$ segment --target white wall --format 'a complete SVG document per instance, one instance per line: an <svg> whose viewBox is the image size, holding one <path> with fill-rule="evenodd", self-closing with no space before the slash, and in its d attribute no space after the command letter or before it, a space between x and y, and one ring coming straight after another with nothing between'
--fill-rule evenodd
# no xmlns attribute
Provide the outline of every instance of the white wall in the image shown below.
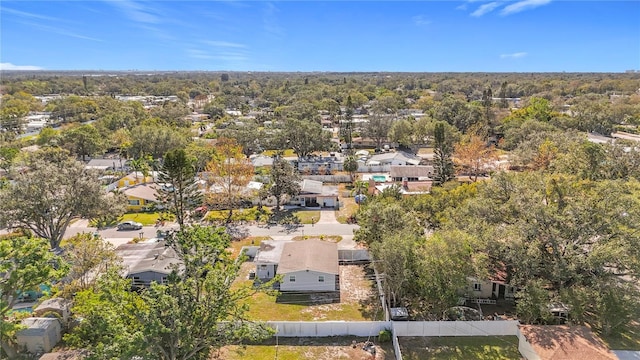
<svg viewBox="0 0 640 360"><path fill-rule="evenodd" d="M526 339L519 329L517 329L517 335L519 340L518 349L520 353L523 357L524 358L528 360L540 360L540 358L531 345Z"/></svg>
<svg viewBox="0 0 640 360"><path fill-rule="evenodd" d="M393 321L394 334L397 336L427 336L431 337L446 336L500 336L517 335L518 329L518 321L405 321L407 322Z"/></svg>
<svg viewBox="0 0 640 360"><path fill-rule="evenodd" d="M276 272L276 264L256 264L256 277L259 279L271 279L275 276Z"/></svg>
<svg viewBox="0 0 640 360"><path fill-rule="evenodd" d="M271 321L266 324L276 330L276 335L284 337L317 337L340 336L377 336L381 330L390 329L392 323L383 321L375 322L367 322L369 321L355 322L351 321L347 322L340 321L294 322L280 321L282 322Z"/></svg>
<svg viewBox="0 0 640 360"><path fill-rule="evenodd" d="M280 284L280 291L335 291L335 276L336 275L312 271L299 271L291 273L283 274L283 278ZM295 275L295 282L290 282L290 275ZM324 276L324 282L318 282L319 276Z"/></svg>

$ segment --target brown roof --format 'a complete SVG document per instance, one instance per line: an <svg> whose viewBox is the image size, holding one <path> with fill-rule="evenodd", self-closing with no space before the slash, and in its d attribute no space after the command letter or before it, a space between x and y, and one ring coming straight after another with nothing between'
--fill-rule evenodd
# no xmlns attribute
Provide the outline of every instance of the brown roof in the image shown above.
<svg viewBox="0 0 640 360"><path fill-rule="evenodd" d="M434 170L433 166L429 166L425 165L423 166L419 165L407 166L401 166L391 165L390 168L390 173L391 177L406 177L410 178L429 177L433 174Z"/></svg>
<svg viewBox="0 0 640 360"><path fill-rule="evenodd" d="M154 182L149 184L141 184L133 186L127 188L123 191L125 195L134 197L155 202L157 201L157 193L156 188Z"/></svg>
<svg viewBox="0 0 640 360"><path fill-rule="evenodd" d="M520 325L519 329L526 339L531 345L541 360L597 360L618 359L609 349L588 327L582 326L550 325L541 326L533 325Z"/></svg>
<svg viewBox="0 0 640 360"><path fill-rule="evenodd" d="M283 274L300 271L308 270L332 274L337 274L339 273L337 244L316 239L291 242L284 245L277 272Z"/></svg>

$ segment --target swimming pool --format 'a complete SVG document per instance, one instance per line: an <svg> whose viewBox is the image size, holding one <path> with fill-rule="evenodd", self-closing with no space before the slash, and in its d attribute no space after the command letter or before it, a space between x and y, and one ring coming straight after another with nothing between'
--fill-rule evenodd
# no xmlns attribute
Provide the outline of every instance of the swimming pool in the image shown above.
<svg viewBox="0 0 640 360"><path fill-rule="evenodd" d="M373 175L372 178L375 182L386 182L386 176L382 175Z"/></svg>

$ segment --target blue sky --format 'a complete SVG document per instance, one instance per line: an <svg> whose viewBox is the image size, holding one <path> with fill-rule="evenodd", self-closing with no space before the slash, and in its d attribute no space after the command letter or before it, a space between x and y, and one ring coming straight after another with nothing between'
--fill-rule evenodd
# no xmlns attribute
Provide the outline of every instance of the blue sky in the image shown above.
<svg viewBox="0 0 640 360"><path fill-rule="evenodd" d="M3 0L0 4L0 61L2 69L90 70L218 70L247 71L439 71L538 72L551 71L614 72L640 68L640 1L564 1L560 0L464 1L279 1L144 1L122 0L93 1L17 1Z"/></svg>

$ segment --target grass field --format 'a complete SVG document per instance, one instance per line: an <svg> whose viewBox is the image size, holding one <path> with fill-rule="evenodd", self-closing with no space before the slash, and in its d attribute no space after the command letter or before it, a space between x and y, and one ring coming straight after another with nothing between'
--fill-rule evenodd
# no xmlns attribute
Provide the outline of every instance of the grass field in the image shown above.
<svg viewBox="0 0 640 360"><path fill-rule="evenodd" d="M486 337L405 337L399 338L400 346L403 359L408 360L424 360L428 359L441 360L495 360L520 359L521 355L518 350L518 338L515 336L488 336Z"/></svg>
<svg viewBox="0 0 640 360"><path fill-rule="evenodd" d="M232 241L230 249L232 253L234 258L238 256L243 246L247 246L254 245L259 246L262 240L270 240L272 237L264 236L252 236L241 240Z"/></svg>
<svg viewBox="0 0 640 360"><path fill-rule="evenodd" d="M367 338L349 337L329 337L325 338L277 338L277 346L274 338L257 345L235 346L226 346L214 355L212 359L238 360L243 359L268 359L289 360L314 360L318 359L359 360L390 360L395 359L391 343L376 344L376 353L375 358L371 353L364 351L362 347ZM351 345L355 340L356 348ZM375 337L370 340L375 341Z"/></svg>

